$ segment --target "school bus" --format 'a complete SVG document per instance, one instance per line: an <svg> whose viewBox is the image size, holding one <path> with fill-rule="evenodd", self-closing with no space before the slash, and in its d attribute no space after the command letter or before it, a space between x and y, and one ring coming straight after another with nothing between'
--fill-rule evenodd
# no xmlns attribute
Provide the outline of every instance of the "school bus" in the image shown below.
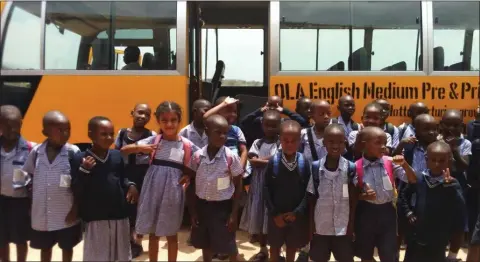
<svg viewBox="0 0 480 262"><path fill-rule="evenodd" d="M356 99L357 110L354 118L359 122L363 106L374 99L385 98L392 103L390 122L399 124L406 120L408 105L415 101L426 101L434 117L440 117L447 108L461 109L467 121L474 117L480 94L479 61L479 1L433 0L371 1L141 1L2 1L1 6L0 62L1 66L1 104L16 104L25 115L22 134L31 140L42 141L41 118L49 110L57 109L69 116L72 124L71 143L88 143L86 123L92 116L103 115L112 119L117 128L131 125L130 110L136 102L147 102L154 108L163 100L177 101L184 110L182 124L188 123L191 102L201 97L212 99L221 95L236 96L243 101L240 115L265 103L266 96L276 94L283 97L285 106L294 109L296 100L301 96L328 100L335 107L341 95L350 94ZM123 50L128 46L137 46L142 51L138 61L141 70L123 70ZM150 127L155 129L155 121L151 120Z"/></svg>

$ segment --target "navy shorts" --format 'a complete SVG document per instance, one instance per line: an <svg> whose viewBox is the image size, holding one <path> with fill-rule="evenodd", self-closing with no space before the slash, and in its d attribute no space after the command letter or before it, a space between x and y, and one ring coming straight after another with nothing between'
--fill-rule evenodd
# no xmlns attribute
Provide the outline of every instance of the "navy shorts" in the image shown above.
<svg viewBox="0 0 480 262"><path fill-rule="evenodd" d="M355 247L356 255L364 260L373 260L374 248L378 247L378 254L382 262L396 262L397 246L397 214L395 209L391 202L383 204L374 204L364 201L359 201L357 207L356 212L355 235L356 233Z"/></svg>
<svg viewBox="0 0 480 262"><path fill-rule="evenodd" d="M232 210L232 200L218 201L208 201L197 198L196 203L196 207L199 225L195 227L192 227L191 236L191 242L194 247L198 249L208 249L215 253L227 254L231 255L238 254L238 250L236 244L236 233L229 231L227 226Z"/></svg>
<svg viewBox="0 0 480 262"><path fill-rule="evenodd" d="M82 233L83 233L81 224L77 224L77 225L63 229L54 231L42 231L32 230L30 246L35 249L51 249L57 243L62 250L70 250L74 248L82 239Z"/></svg>
<svg viewBox="0 0 480 262"><path fill-rule="evenodd" d="M281 248L285 243L288 248L301 248L308 244L309 238L309 223L308 219L304 216L297 216L295 221L288 224L284 227L280 228L275 225L273 217L269 216L268 221L268 226L267 233L268 244L273 248Z"/></svg>
<svg viewBox="0 0 480 262"><path fill-rule="evenodd" d="M30 240L31 228L30 205L30 198L16 198L0 195L0 246L5 246L10 243L19 244L26 244Z"/></svg>
<svg viewBox="0 0 480 262"><path fill-rule="evenodd" d="M310 259L316 262L326 262L330 261L331 254L332 252L336 262L354 262L353 245L352 238L349 236L331 236L319 235L315 234L312 239L310 245L310 249L309 253Z"/></svg>

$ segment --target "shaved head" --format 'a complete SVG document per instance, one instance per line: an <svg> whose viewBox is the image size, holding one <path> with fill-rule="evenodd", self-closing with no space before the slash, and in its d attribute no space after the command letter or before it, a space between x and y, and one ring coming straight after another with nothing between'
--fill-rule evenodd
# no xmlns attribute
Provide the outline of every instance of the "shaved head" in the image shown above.
<svg viewBox="0 0 480 262"><path fill-rule="evenodd" d="M44 128L50 125L60 124L69 123L69 120L62 112L58 111L54 110L56 111L51 111L47 112L43 118L43 126Z"/></svg>
<svg viewBox="0 0 480 262"><path fill-rule="evenodd" d="M22 119L22 115L20 111L16 106L10 105L4 105L0 107L0 118L3 119L8 119L13 120Z"/></svg>
<svg viewBox="0 0 480 262"><path fill-rule="evenodd" d="M208 128L212 128L216 126L227 126L228 128L228 123L226 119L222 116L218 114L216 114L209 116L205 121L205 126Z"/></svg>

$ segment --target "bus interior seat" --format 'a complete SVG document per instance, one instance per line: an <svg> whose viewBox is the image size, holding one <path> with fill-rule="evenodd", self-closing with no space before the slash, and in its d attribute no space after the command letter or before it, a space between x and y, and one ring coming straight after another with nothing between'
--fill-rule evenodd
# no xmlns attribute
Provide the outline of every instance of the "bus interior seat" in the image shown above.
<svg viewBox="0 0 480 262"><path fill-rule="evenodd" d="M405 61L401 61L401 62L396 63L390 66L384 67L386 68L381 69L381 71L405 71L407 70L407 66Z"/></svg>
<svg viewBox="0 0 480 262"><path fill-rule="evenodd" d="M239 122L242 118L251 113L259 108L263 107L267 102L268 98L264 96L256 96L240 94L234 97L240 101L237 112L238 114L238 120Z"/></svg>
<svg viewBox="0 0 480 262"><path fill-rule="evenodd" d="M147 52L143 55L142 64L142 68L145 70L153 70L155 65L155 58L153 54Z"/></svg>
<svg viewBox="0 0 480 262"><path fill-rule="evenodd" d="M451 65L445 70L452 71L471 71L468 68L467 63L462 61L463 62L459 62Z"/></svg>
<svg viewBox="0 0 480 262"><path fill-rule="evenodd" d="M348 60L349 68L350 71L370 71L370 69L368 63L368 58L366 49L363 47L361 47L354 52L350 55Z"/></svg>
<svg viewBox="0 0 480 262"><path fill-rule="evenodd" d="M433 70L436 71L444 71L445 67L444 62L444 51L443 47L439 46L440 47L435 47L433 51Z"/></svg>
<svg viewBox="0 0 480 262"><path fill-rule="evenodd" d="M113 56L115 51L114 50L114 46L110 47L108 39L95 39L92 43L92 52L93 56L92 67L91 65L92 70L106 70L110 69L109 66L109 56Z"/></svg>
<svg viewBox="0 0 480 262"><path fill-rule="evenodd" d="M343 61L339 61L339 62L333 65L328 69L326 70L329 71L344 71L345 69L345 63Z"/></svg>
<svg viewBox="0 0 480 262"><path fill-rule="evenodd" d="M212 93L211 102L214 103L217 98L219 91L221 87L222 81L224 77L225 68L225 64L222 60L218 60L216 64L216 67L214 75L212 78L211 82L212 86Z"/></svg>

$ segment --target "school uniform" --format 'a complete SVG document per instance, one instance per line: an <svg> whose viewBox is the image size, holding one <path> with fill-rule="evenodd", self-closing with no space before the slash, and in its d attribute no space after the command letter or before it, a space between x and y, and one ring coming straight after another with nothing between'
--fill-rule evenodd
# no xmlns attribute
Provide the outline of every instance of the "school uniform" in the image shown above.
<svg viewBox="0 0 480 262"><path fill-rule="evenodd" d="M70 250L74 248L82 239L82 231L81 226L78 220L70 224L65 221L67 214L71 211L73 203L73 194L71 190L71 155L80 152L79 147L66 143L51 164L46 154L47 140L41 144L34 147L30 153L23 167L24 171L33 176L32 191L32 200L31 217L33 230L31 237L30 246L35 249L51 249L57 242L61 249Z"/></svg>
<svg viewBox="0 0 480 262"><path fill-rule="evenodd" d="M246 204L244 208L240 222L240 228L246 231L250 234L267 234L267 222L268 220L263 193L263 189L265 181L266 166L264 167L252 167L252 177ZM254 155L260 158L268 157L274 155L279 150L280 146L279 141L271 143L263 142L263 139L256 139L249 151L249 155Z"/></svg>
<svg viewBox="0 0 480 262"><path fill-rule="evenodd" d="M353 262L353 245L351 237L347 233L350 217L349 184L352 182L355 172L351 162L342 157L340 158L337 170L333 171L328 170L325 166L326 156L320 160L318 166L319 168L318 172L313 170L307 187L307 191L316 197L314 216L315 232L310 244L310 259L317 262L326 262L330 260L330 254L333 253L336 261L343 262ZM318 177L318 185L314 182Z"/></svg>
<svg viewBox="0 0 480 262"><path fill-rule="evenodd" d="M31 230L30 207L30 201L28 192L25 186L30 182L30 178L21 170L26 160L30 151L35 144L27 141L20 136L18 143L13 150L9 152L5 152L2 146L2 137L0 136L0 194L0 246L3 247L10 243L19 244L26 244L30 237Z"/></svg>
<svg viewBox="0 0 480 262"><path fill-rule="evenodd" d="M386 123L383 128L385 132L389 134L391 136L392 140L392 148L396 148L398 145L400 141L400 136L399 138L400 133L398 128L389 123ZM388 125L392 125L393 129L393 132L389 133L388 126Z"/></svg>
<svg viewBox="0 0 480 262"><path fill-rule="evenodd" d="M367 182L376 193L376 200L360 200L357 204L355 229L356 235L356 252L359 257L365 260L369 260L373 259L374 248L377 247L379 256L382 262L394 262L396 257L397 249L396 236L397 238L397 212L393 202L395 197L393 184L388 174L383 158L371 161L362 157L363 165L363 184L364 186ZM403 168L392 163L392 177L397 178L406 183L408 182ZM355 185L359 185L358 175L358 171L353 181Z"/></svg>
<svg viewBox="0 0 480 262"><path fill-rule="evenodd" d="M351 120L346 122L342 117L343 116L339 116L337 119L338 124L342 126L344 129L345 133L345 137L347 137L348 139L349 134L353 131L357 131L359 130L359 126L357 122L356 124L351 118Z"/></svg>
<svg viewBox="0 0 480 262"><path fill-rule="evenodd" d="M185 197L183 186L178 183L180 179L184 174L184 160L185 156L184 147L184 140L190 146L190 159L199 148L187 139L183 138L176 141L160 140L150 166L147 171L138 203L138 211L136 225L136 232L143 235L149 234L153 234L159 237L176 235L180 228L183 217ZM154 144L156 136L153 136L137 142L138 145L147 145Z"/></svg>
<svg viewBox="0 0 480 262"><path fill-rule="evenodd" d="M131 154L123 157L123 161L125 164L125 168L124 172L128 180L136 184L137 188L140 194L144 179L149 166L149 158L147 154ZM153 136L157 135L156 132L150 130L146 130L138 140L131 139L128 135L128 129L120 129L117 135L115 142L115 149L119 150L123 147L127 145L133 144L143 139ZM134 228L136 223L137 213L138 208L137 203L133 204L128 204L129 212L130 225Z"/></svg>
<svg viewBox="0 0 480 262"><path fill-rule="evenodd" d="M199 148L202 148L208 144L208 138L205 131L201 134L199 134L192 122L192 123L191 123L180 130L179 135L180 135L188 139Z"/></svg>
<svg viewBox="0 0 480 262"><path fill-rule="evenodd" d="M240 155L240 145L246 145L246 140L244 134L241 129L237 126L235 125L231 125L228 131L227 136L227 140L225 146L229 148L234 154L239 155Z"/></svg>
<svg viewBox="0 0 480 262"><path fill-rule="evenodd" d="M244 173L239 156L225 146L221 147L212 159L209 158L206 145L195 154L191 164L191 169L196 170L195 187L195 193L196 197L195 206L199 222L198 226L192 228L191 237L191 241L193 246L198 249L210 249L213 253L228 254L237 254L238 252L235 239L236 233L228 230L227 224L231 215L233 204L233 197L235 189L232 179Z"/></svg>
<svg viewBox="0 0 480 262"><path fill-rule="evenodd" d="M360 131L352 131L349 135L347 140L350 147L351 147L355 144L357 136ZM387 142L386 146L389 148L393 148L392 139L392 138L389 133L385 133L387 137Z"/></svg>
<svg viewBox="0 0 480 262"><path fill-rule="evenodd" d="M129 187L136 184L129 181L126 177L124 163L119 150L109 150L105 158L101 158L89 150L75 156L72 166L72 189L79 204L79 216L85 223L85 235L83 255L84 255L84 261L131 261L129 213L128 206L126 199L126 193ZM82 159L88 156L95 158L96 164L91 170L87 170L81 167Z"/></svg>
<svg viewBox="0 0 480 262"><path fill-rule="evenodd" d="M297 153L294 163L289 163L282 152L280 151L270 160L267 166L265 186L264 191L269 218L268 219L268 243L273 248L280 248L285 244L290 248L300 248L305 246L308 242L308 229L307 200L307 187L311 172L310 164L301 153ZM296 216L296 221L287 224L284 228L277 227L274 222L274 217L289 212L294 212Z"/></svg>
<svg viewBox="0 0 480 262"><path fill-rule="evenodd" d="M315 132L315 126L307 128L301 130L301 139L300 152L302 152L306 159L311 163L321 159L327 155L327 150L323 143L323 137L318 137ZM348 152L345 149L344 153Z"/></svg>
<svg viewBox="0 0 480 262"><path fill-rule="evenodd" d="M408 262L421 262L425 261L440 262L445 261L445 249L448 244L452 234L462 232L465 226L466 208L459 183L455 179L449 183L444 183L443 176L437 177L432 177L429 170L417 174L417 184L408 184L405 192L411 191L416 193L416 205L412 210L408 205L404 206L406 213L403 215L407 216L413 213L417 219L412 234L409 238L405 259Z"/></svg>

